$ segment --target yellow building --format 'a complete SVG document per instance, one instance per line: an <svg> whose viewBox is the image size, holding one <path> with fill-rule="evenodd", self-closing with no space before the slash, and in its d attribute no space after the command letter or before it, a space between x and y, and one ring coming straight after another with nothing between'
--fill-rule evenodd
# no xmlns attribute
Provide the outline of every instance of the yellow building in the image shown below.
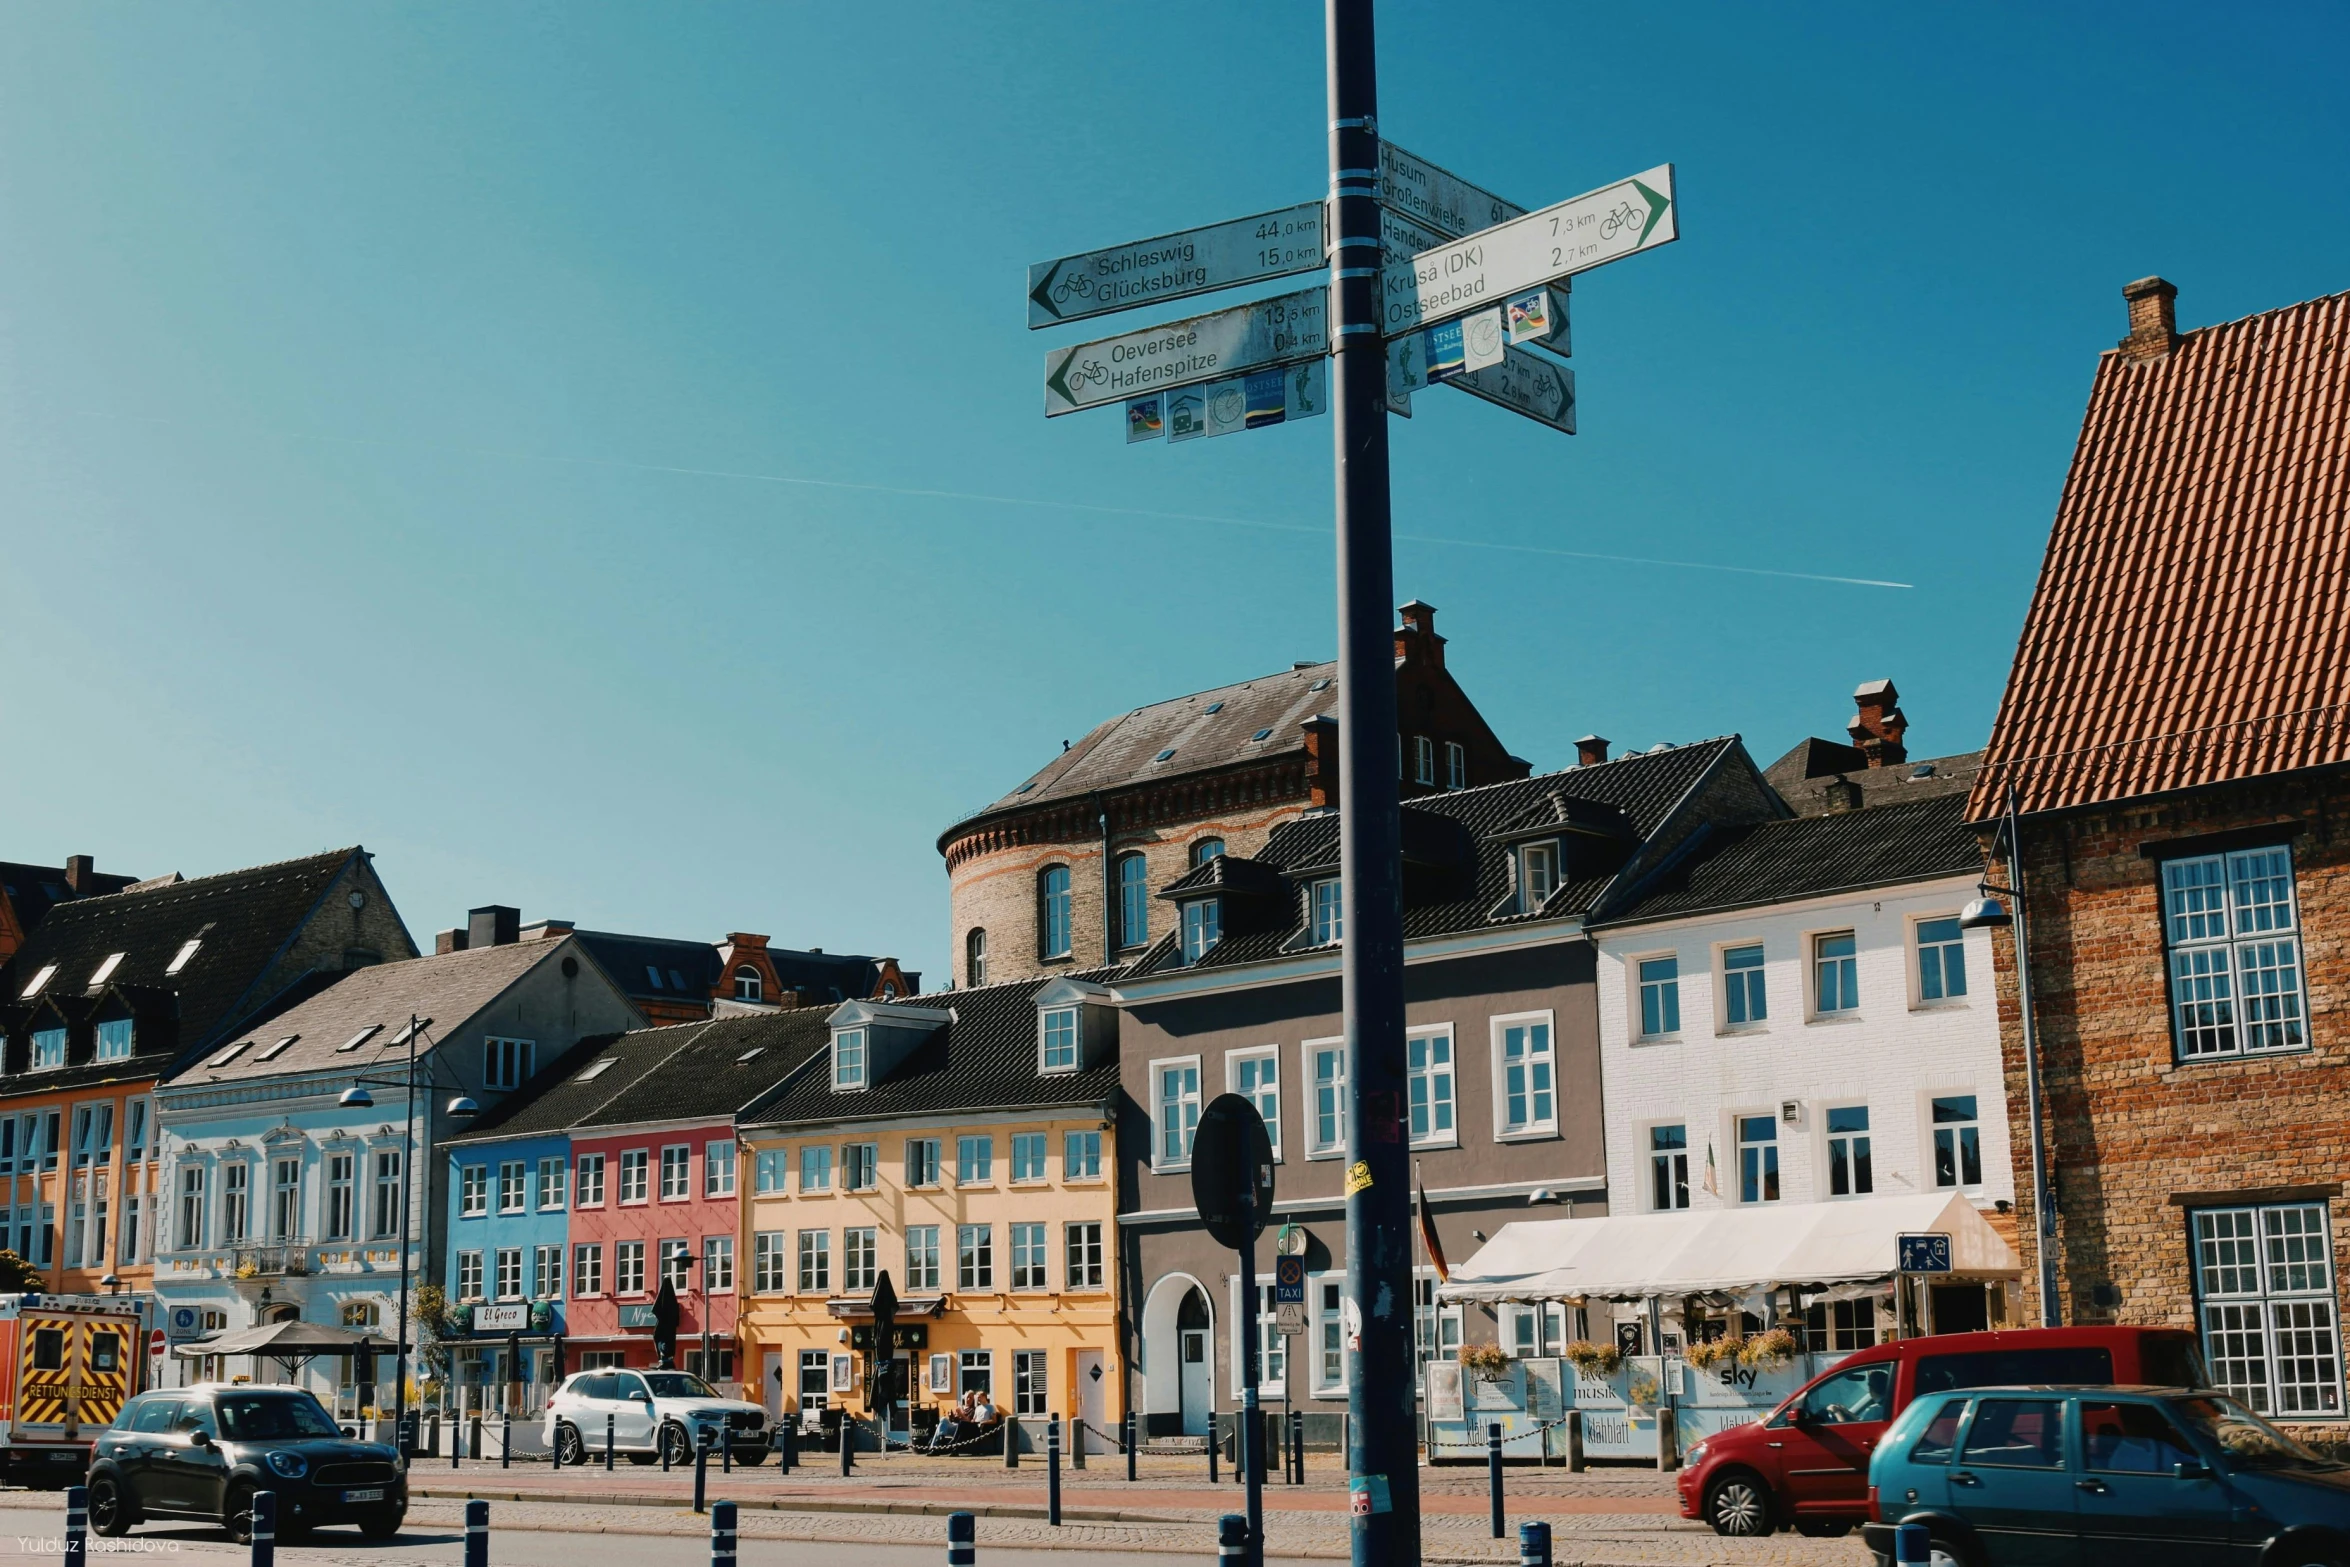
<svg viewBox="0 0 2350 1567"><path fill-rule="evenodd" d="M746 1381L775 1415L845 1408L872 1422L871 1298L885 1272L898 1298L899 1407L889 1413L894 1435L922 1431L966 1391L985 1388L1003 1413L1035 1420L1053 1412L1113 1434L1122 1418L1114 1154L1117 1013L1103 988L1072 975L891 1002L848 1001L830 1015L830 1047L739 1126L751 1182L741 1246L744 1297L739 1320ZM1098 1435L1087 1450L1110 1450Z"/></svg>

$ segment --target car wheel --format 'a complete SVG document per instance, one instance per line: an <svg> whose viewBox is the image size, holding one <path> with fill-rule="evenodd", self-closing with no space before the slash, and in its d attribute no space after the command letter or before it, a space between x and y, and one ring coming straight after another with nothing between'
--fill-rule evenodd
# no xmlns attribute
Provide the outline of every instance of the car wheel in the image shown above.
<svg viewBox="0 0 2350 1567"><path fill-rule="evenodd" d="M556 1445L562 1464L576 1467L585 1465L587 1455L584 1440L576 1427L566 1423L558 1423L556 1435Z"/></svg>
<svg viewBox="0 0 2350 1567"><path fill-rule="evenodd" d="M1767 1487L1759 1478L1749 1473L1735 1472L1715 1480L1706 1492L1702 1515L1720 1536L1749 1537L1771 1534L1774 1529L1771 1497Z"/></svg>
<svg viewBox="0 0 2350 1567"><path fill-rule="evenodd" d="M233 1541L241 1545L250 1545L252 1541L252 1511L254 1488L248 1484L240 1483L230 1488L224 1500L222 1521Z"/></svg>
<svg viewBox="0 0 2350 1567"><path fill-rule="evenodd" d="M1976 1567L1976 1556L1968 1548L1941 1534L1934 1534L1929 1537L1928 1567Z"/></svg>
<svg viewBox="0 0 2350 1567"><path fill-rule="evenodd" d="M397 1537L403 1522L403 1514L396 1510L387 1510L382 1512L372 1513L362 1517L359 1523L359 1530L365 1538L372 1540L389 1540Z"/></svg>
<svg viewBox="0 0 2350 1567"><path fill-rule="evenodd" d="M659 1438L662 1455L671 1466L688 1466L693 1462L694 1452L692 1441L682 1426L671 1424L663 1426Z"/></svg>
<svg viewBox="0 0 2350 1567"><path fill-rule="evenodd" d="M101 1475L91 1481L88 1493L88 1517L92 1532L101 1537L118 1538L126 1534L133 1520L134 1510L119 1481L111 1475Z"/></svg>

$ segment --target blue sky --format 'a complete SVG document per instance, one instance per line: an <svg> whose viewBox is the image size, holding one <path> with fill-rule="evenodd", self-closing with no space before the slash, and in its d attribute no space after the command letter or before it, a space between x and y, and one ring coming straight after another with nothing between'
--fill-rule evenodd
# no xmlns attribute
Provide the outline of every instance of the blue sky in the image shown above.
<svg viewBox="0 0 2350 1567"><path fill-rule="evenodd" d="M420 938L490 900L608 928L888 952L943 976L948 914L935 834L1116 711L1332 651L1329 423L1127 451L1116 413L1042 419L1042 352L1091 332L1026 332L1021 289L1029 261L1313 198L1324 188L1321 12L1310 5L60 5L0 4L0 716L0 856L194 874L363 841ZM1512 749L1547 769L1592 729L1637 747L1738 731L1765 762L1806 733L1836 734L1862 679L1895 677L1924 752L1979 745L1995 706L2097 355L2123 331L2122 282L2157 271L2179 284L2182 324L2206 324L2350 286L2350 15L2337 6L1559 7L1452 0L1381 8L1382 123L1394 141L1531 206L1672 160L1682 196L1680 243L1579 279L1574 298L1581 434L1567 439L1466 397L1429 393L1394 434L1395 514L1399 544L1397 594L1438 604L1454 669ZM1870 589L1717 567L1895 580Z"/></svg>

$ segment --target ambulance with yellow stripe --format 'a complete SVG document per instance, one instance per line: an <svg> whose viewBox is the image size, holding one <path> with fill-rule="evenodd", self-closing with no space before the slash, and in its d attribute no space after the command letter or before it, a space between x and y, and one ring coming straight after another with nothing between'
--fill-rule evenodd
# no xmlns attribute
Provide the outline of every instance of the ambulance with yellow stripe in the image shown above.
<svg viewBox="0 0 2350 1567"><path fill-rule="evenodd" d="M146 1316L141 1301L102 1295L0 1294L0 1479L10 1484L51 1488L80 1483L87 1470L96 1434L112 1422L127 1399L144 1389Z"/></svg>

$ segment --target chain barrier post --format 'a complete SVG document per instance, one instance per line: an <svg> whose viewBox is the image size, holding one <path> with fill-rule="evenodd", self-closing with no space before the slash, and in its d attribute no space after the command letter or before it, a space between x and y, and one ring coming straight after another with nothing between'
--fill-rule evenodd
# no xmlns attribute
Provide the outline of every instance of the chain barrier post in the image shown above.
<svg viewBox="0 0 2350 1567"><path fill-rule="evenodd" d="M1048 1478L1048 1524L1053 1527L1061 1526L1061 1493L1062 1425L1061 1417L1056 1413L1048 1418L1047 1432Z"/></svg>
<svg viewBox="0 0 2350 1567"><path fill-rule="evenodd" d="M1070 1440L1068 1455L1072 1471L1084 1470L1086 1466L1086 1438L1087 1426L1081 1414L1066 1417Z"/></svg>
<svg viewBox="0 0 2350 1567"><path fill-rule="evenodd" d="M797 1460L797 1420L787 1413L783 1418L780 1434L779 1453L779 1476L791 1474Z"/></svg>
<svg viewBox="0 0 2350 1567"><path fill-rule="evenodd" d="M272 1489L254 1492L250 1501L250 1567L274 1567L277 1508L277 1495Z"/></svg>
<svg viewBox="0 0 2350 1567"><path fill-rule="evenodd" d="M1000 1421L1000 1429L1003 1435L1003 1447L1006 1469L1018 1469L1019 1421L1016 1416L1003 1416Z"/></svg>
<svg viewBox="0 0 2350 1567"><path fill-rule="evenodd" d="M454 1472L459 1469L463 1444L461 1436L462 1428L461 1416L450 1425L452 1433L450 1447L451 1468Z"/></svg>
<svg viewBox="0 0 2350 1567"><path fill-rule="evenodd" d="M562 1453L564 1428L560 1422L552 1422L553 1440L551 1446L551 1470L558 1473L563 1465Z"/></svg>
<svg viewBox="0 0 2350 1567"><path fill-rule="evenodd" d="M1567 1452L1567 1468L1572 1473L1587 1473L1583 1411L1578 1407L1567 1412L1568 1447Z"/></svg>
<svg viewBox="0 0 2350 1567"><path fill-rule="evenodd" d="M1218 1464L1219 1455L1218 1446L1219 1441L1217 1416L1211 1408L1209 1412L1210 1429L1207 1440L1208 1480L1210 1486L1219 1483Z"/></svg>
<svg viewBox="0 0 2350 1567"><path fill-rule="evenodd" d="M948 1567L976 1567L975 1515L968 1512L955 1512L948 1516Z"/></svg>
<svg viewBox="0 0 2350 1567"><path fill-rule="evenodd" d="M839 1444L839 1472L842 1477L847 1477L853 1472L854 1421L849 1411L843 1407L837 1429Z"/></svg>
<svg viewBox="0 0 2350 1567"><path fill-rule="evenodd" d="M1552 1551L1551 1532L1549 1524L1537 1521L1521 1524L1519 1530L1520 1567L1552 1567Z"/></svg>
<svg viewBox="0 0 2350 1567"><path fill-rule="evenodd" d="M63 1553L65 1567L85 1567L86 1557L88 1488L83 1485L67 1488L65 1499L66 1513Z"/></svg>
<svg viewBox="0 0 2350 1567"><path fill-rule="evenodd" d="M708 1460L711 1444L711 1434L705 1426L700 1433L700 1439L695 1443L693 1467L694 1480L693 1509L697 1515L706 1511L706 1487Z"/></svg>
<svg viewBox="0 0 2350 1567"><path fill-rule="evenodd" d="M671 1469L670 1447L666 1439L666 1429L656 1430L656 1443L659 1450L661 1470L666 1475Z"/></svg>
<svg viewBox="0 0 2350 1567"><path fill-rule="evenodd" d="M615 1464L615 1415L608 1412L604 1448L604 1466L608 1473L613 1471Z"/></svg>
<svg viewBox="0 0 2350 1567"><path fill-rule="evenodd" d="M731 1501L721 1500L711 1505L711 1567L736 1567L737 1547L737 1504Z"/></svg>
<svg viewBox="0 0 2350 1567"><path fill-rule="evenodd" d="M1489 1479L1490 1516L1492 1537L1499 1540L1505 1536L1504 1498L1503 1489L1502 1426L1497 1422L1489 1422L1487 1440Z"/></svg>
<svg viewBox="0 0 2350 1567"><path fill-rule="evenodd" d="M723 1474L732 1475L732 1451L733 1445L731 1427L722 1425L717 1435L721 1456L721 1466Z"/></svg>
<svg viewBox="0 0 2350 1567"><path fill-rule="evenodd" d="M501 1438L501 1468L511 1468L513 1422L511 1408L502 1415Z"/></svg>
<svg viewBox="0 0 2350 1567"><path fill-rule="evenodd" d="M466 1502L465 1514L464 1567L489 1567L489 1502L477 1499Z"/></svg>
<svg viewBox="0 0 2350 1567"><path fill-rule="evenodd" d="M1136 1414L1130 1410L1125 1414L1122 1426L1122 1442L1126 1464L1126 1478L1130 1483L1137 1480L1137 1450L1138 1424Z"/></svg>
<svg viewBox="0 0 2350 1567"><path fill-rule="evenodd" d="M1247 1520L1244 1515L1226 1514L1221 1517L1219 1525L1219 1567L1240 1567L1246 1560L1249 1548Z"/></svg>
<svg viewBox="0 0 2350 1567"><path fill-rule="evenodd" d="M1295 1469L1295 1483L1300 1486L1306 1485L1306 1465L1304 1435L1304 1415L1302 1411L1293 1411L1291 1417L1293 1436L1292 1452Z"/></svg>

